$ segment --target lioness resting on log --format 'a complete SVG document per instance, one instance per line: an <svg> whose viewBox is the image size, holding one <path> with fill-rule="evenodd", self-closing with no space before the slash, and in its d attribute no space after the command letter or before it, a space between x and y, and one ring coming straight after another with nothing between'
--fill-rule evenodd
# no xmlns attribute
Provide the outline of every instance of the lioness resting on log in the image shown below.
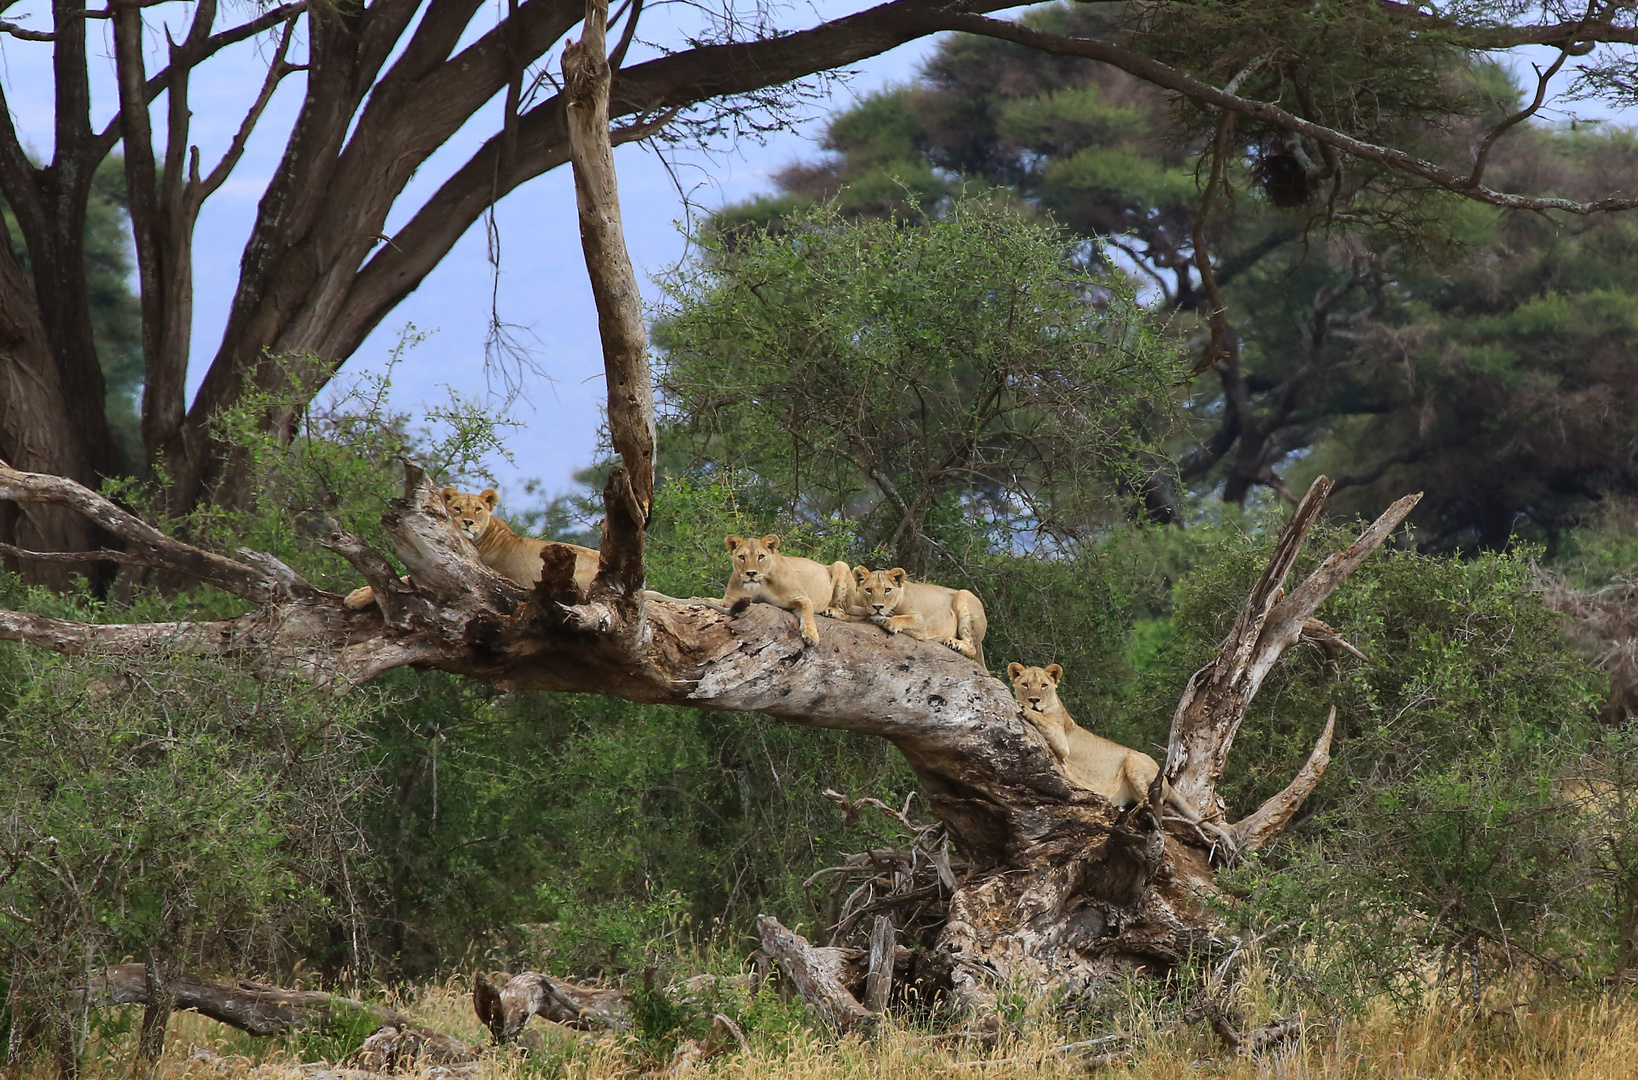
<svg viewBox="0 0 1638 1080"><path fill-rule="evenodd" d="M505 520L492 516L499 494L492 488L477 494L461 492L452 487L445 487L441 493L445 509L461 534L476 545L481 561L490 569L522 586L532 587L539 582L542 572L542 552L549 548L563 548L572 551L575 557L574 581L583 593L588 590L599 568L599 552L582 546L517 536ZM373 590L366 586L351 592L345 600L346 608L358 610L374 604Z"/></svg>
<svg viewBox="0 0 1638 1080"><path fill-rule="evenodd" d="M1122 809L1144 801L1160 769L1153 757L1087 731L1075 722L1059 700L1057 689L1064 672L1059 664L1031 668L1016 662L1009 664L1007 672L1027 720L1042 734L1072 781L1105 797ZM1162 779L1161 798L1190 823L1209 832L1231 852L1235 850L1234 838L1224 826L1205 820L1196 808Z"/></svg>
<svg viewBox="0 0 1638 1080"><path fill-rule="evenodd" d="M764 603L798 613L801 637L806 645L817 645L819 638L814 615L817 610L834 616L839 592L845 588L849 572L846 562L838 561L827 566L813 560L780 553L780 538L774 534L748 539L732 533L724 539L733 569L722 599L694 597L683 600L650 590L645 591L645 600L702 605L724 612L740 613L751 603Z"/></svg>
<svg viewBox="0 0 1638 1080"><path fill-rule="evenodd" d="M982 602L971 592L932 584L908 581L906 571L901 568L872 571L861 565L851 571L852 587L844 608L849 617L866 619L891 634L904 634L918 641L936 640L985 668L981 644L987 631L987 620Z"/></svg>

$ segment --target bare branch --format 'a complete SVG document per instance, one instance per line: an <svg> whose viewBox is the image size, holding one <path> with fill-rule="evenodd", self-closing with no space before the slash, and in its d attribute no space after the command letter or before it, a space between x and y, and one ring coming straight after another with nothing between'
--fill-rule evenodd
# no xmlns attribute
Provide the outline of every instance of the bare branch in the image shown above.
<svg viewBox="0 0 1638 1080"><path fill-rule="evenodd" d="M61 552L45 552L26 550L7 543L0 543L0 554L15 558L38 562L68 564L82 564L92 562L109 562L132 565L149 566L161 566L163 562L146 555L110 550L100 550Z"/></svg>
<svg viewBox="0 0 1638 1080"><path fill-rule="evenodd" d="M55 41L57 36L53 32L28 29L10 21L0 20L0 32L26 41L45 42Z"/></svg>
<svg viewBox="0 0 1638 1080"><path fill-rule="evenodd" d="M1476 187L1479 183L1491 152L1500 137L1513 127L1536 114L1543 105L1550 80L1556 75L1571 54L1567 48L1561 50L1554 62L1544 71L1536 67L1538 83L1534 97L1530 104L1505 119L1488 132L1475 156L1474 163L1466 179L1466 187Z"/></svg>
<svg viewBox="0 0 1638 1080"><path fill-rule="evenodd" d="M1173 717L1165 773L1175 789L1208 816L1220 812L1215 788L1244 715L1266 676L1286 649L1301 639L1305 625L1321 603L1389 537L1421 498L1419 493L1394 502L1349 548L1333 554L1287 597L1282 586L1320 513L1332 485L1322 476L1314 481L1283 530L1268 563L1243 606L1217 658L1192 676Z"/></svg>
<svg viewBox="0 0 1638 1080"><path fill-rule="evenodd" d="M1330 710L1326 724L1307 761L1285 789L1268 799L1255 811L1230 827L1238 851L1242 853L1259 849L1272 837L1283 830L1321 780L1330 760L1329 753L1336 720L1336 709L1334 705Z"/></svg>
<svg viewBox="0 0 1638 1080"><path fill-rule="evenodd" d="M174 622L127 624L93 624L9 610L0 610L0 639L28 644L66 655L76 655L92 648L144 649L181 647L208 655L232 654L239 647L238 620L211 622Z"/></svg>
<svg viewBox="0 0 1638 1080"><path fill-rule="evenodd" d="M611 474L605 497L606 514L599 575L618 582L629 597L641 593L643 533L652 511L656 427L652 381L640 295L624 238L609 130L609 93L611 73L606 54L607 0L587 0L583 40L566 46L563 59L567 122L583 249L597 309L607 386L609 437L624 467Z"/></svg>
<svg viewBox="0 0 1638 1080"><path fill-rule="evenodd" d="M284 77L296 69L286 61L296 22L296 16L292 15L286 23L259 95L247 113L223 156L207 177L201 181L199 176L197 147L193 148L190 173L193 205L197 207L221 186L239 162L249 138L277 87Z"/></svg>
<svg viewBox="0 0 1638 1080"><path fill-rule="evenodd" d="M211 36L198 48L191 51L184 64L191 68L223 49L294 18L307 10L309 0L295 0L270 9L241 25ZM100 160L123 138L123 120L119 113L97 135L95 160ZM151 103L167 88L176 69L173 63L146 80L144 91L145 100Z"/></svg>
<svg viewBox="0 0 1638 1080"><path fill-rule="evenodd" d="M107 532L141 549L168 568L211 582L240 597L260 603L318 594L309 584L296 577L296 587L249 566L171 538L104 497L71 480L46 474L21 472L0 461L0 499L23 503L44 503L69 507Z"/></svg>
<svg viewBox="0 0 1638 1080"><path fill-rule="evenodd" d="M1616 195L1585 202L1562 198L1525 196L1500 192L1469 182L1469 177L1397 149L1376 145L1302 118L1275 105L1238 96L1128 48L1100 39L1072 37L1038 31L1023 25L972 14L949 12L940 17L940 27L1014 42L1056 55L1075 56L1107 63L1154 85L1180 93L1196 102L1256 119L1309 137L1350 155L1384 164L1470 198L1506 209L1555 210L1581 215L1638 208L1638 197Z"/></svg>

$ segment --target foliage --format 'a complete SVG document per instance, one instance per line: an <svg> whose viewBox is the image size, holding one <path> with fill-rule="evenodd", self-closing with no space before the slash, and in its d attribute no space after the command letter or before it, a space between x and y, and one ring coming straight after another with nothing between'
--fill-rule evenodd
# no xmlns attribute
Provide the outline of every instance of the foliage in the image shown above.
<svg viewBox="0 0 1638 1080"><path fill-rule="evenodd" d="M1604 680L1565 640L1561 618L1543 604L1528 551L1482 555L1466 562L1401 550L1378 555L1364 565L1319 613L1370 658L1332 668L1318 648L1299 646L1269 675L1236 741L1223 791L1233 819L1279 789L1305 758L1329 706L1338 708L1338 730L1326 779L1309 800L1295 838L1244 870L1236 889L1253 900L1241 913L1260 932L1278 926L1277 939L1305 971L1356 1002L1378 991L1421 994L1420 965L1442 954L1447 976L1573 952L1578 941L1610 932L1612 924L1584 907L1584 834L1556 782L1574 749L1593 731ZM1183 678L1213 652L1267 555L1271 534L1251 538L1229 532L1179 585L1176 621L1144 680L1154 704L1175 701ZM1305 574L1319 554L1347 543L1349 531L1338 527L1320 530L1294 574Z"/></svg>
<svg viewBox="0 0 1638 1080"><path fill-rule="evenodd" d="M371 907L361 809L371 796L372 772L361 728L381 707L381 694L367 689L339 703L293 677L179 655L141 657L94 653L72 660L48 659L6 647L0 741L9 764L0 813L0 971L6 972L14 1014L58 1032L80 1030L73 1017L87 1008L84 988L100 967L134 957L169 970L208 964L249 971L284 964L304 952L313 926L333 924L352 945L354 968L363 960L364 922Z"/></svg>
<svg viewBox="0 0 1638 1080"><path fill-rule="evenodd" d="M913 228L897 221L849 220L831 205L786 220L780 230L706 236L703 256L673 273L657 331L670 432L703 461L757 475L801 518L846 514L867 544L918 570L966 519L990 519L1000 528L1029 519L1017 543L1047 547L1081 535L1106 517L1104 504L1114 485L1140 483L1153 464L1142 432L1155 423L1174 372L1171 356L1120 274L1093 276L1071 264L1063 237L1002 205L976 199L954 202Z"/></svg>
<svg viewBox="0 0 1638 1080"><path fill-rule="evenodd" d="M1421 543L1442 550L1500 549L1515 531L1553 550L1603 496L1638 491L1630 450L1634 291L1638 284L1630 214L1584 224L1482 207L1241 117L1228 131L1220 188L1204 196L1215 118L1106 66L969 36L942 42L916 81L869 96L831 118L824 159L780 174L780 193L722 213L725 226L781 222L828 198L844 213L876 217L937 205L967 184L997 185L1085 238L1090 255L1141 274L1146 300L1203 344L1206 318L1219 301L1201 279L1195 241L1204 239L1227 318L1227 359L1194 379L1184 399L1189 418L1168 447L1188 487L1240 504L1259 486L1295 489L1318 471L1340 478L1337 509L1373 513L1406 489L1427 491L1415 518ZM1460 55L1439 32L1408 32L1397 9L1346 4L1055 5L1032 10L1023 21L1046 32L1114 39L1222 85L1241 75L1240 92L1365 138L1464 168L1483 132L1525 103L1518 86L1500 65ZM1624 128L1518 125L1491 152L1485 181L1507 190L1589 198L1638 166L1638 144ZM1148 509L1166 521L1191 512L1175 493L1156 491Z"/></svg>

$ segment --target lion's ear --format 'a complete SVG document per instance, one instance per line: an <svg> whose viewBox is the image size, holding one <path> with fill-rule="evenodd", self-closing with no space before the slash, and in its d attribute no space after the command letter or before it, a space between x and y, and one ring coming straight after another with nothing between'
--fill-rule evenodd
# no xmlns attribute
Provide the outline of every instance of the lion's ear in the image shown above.
<svg viewBox="0 0 1638 1080"><path fill-rule="evenodd" d="M479 496L480 500L492 510L498 505L498 492L494 489L490 488L482 491Z"/></svg>
<svg viewBox="0 0 1638 1080"><path fill-rule="evenodd" d="M777 552L779 550L780 540L779 536L775 534L768 534L762 538L762 542L769 551Z"/></svg>
<svg viewBox="0 0 1638 1080"><path fill-rule="evenodd" d="M458 490L452 486L445 486L440 493L443 500L447 505L453 498L459 495Z"/></svg>
<svg viewBox="0 0 1638 1080"><path fill-rule="evenodd" d="M863 565L854 566L852 573L856 584L862 586L870 574L869 569Z"/></svg>
<svg viewBox="0 0 1638 1080"><path fill-rule="evenodd" d="M1026 670L1024 665L1018 662L1008 664L1007 673L1009 680L1016 681L1023 673Z"/></svg>
<svg viewBox="0 0 1638 1080"><path fill-rule="evenodd" d="M889 578L896 585L902 586L905 582L908 576L906 571L901 568L893 568L888 573Z"/></svg>
<svg viewBox="0 0 1638 1080"><path fill-rule="evenodd" d="M1061 681L1063 674L1063 668L1059 665L1055 663L1047 666L1044 670L1048 677L1052 680L1055 685Z"/></svg>
<svg viewBox="0 0 1638 1080"><path fill-rule="evenodd" d="M743 538L737 534L728 534L725 539L725 544L726 548L729 552L733 552L739 546L745 542Z"/></svg>

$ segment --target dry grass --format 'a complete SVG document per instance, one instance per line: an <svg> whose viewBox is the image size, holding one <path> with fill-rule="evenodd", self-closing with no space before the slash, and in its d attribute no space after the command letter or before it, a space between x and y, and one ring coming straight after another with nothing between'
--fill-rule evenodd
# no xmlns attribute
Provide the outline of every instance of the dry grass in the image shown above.
<svg viewBox="0 0 1638 1080"><path fill-rule="evenodd" d="M1065 1038L1048 1023L1026 1024L1026 1033L990 1042L947 1035L936 1036L892 1026L871 1039L830 1040L804 1028L753 1038L751 1049L696 1068L688 1076L760 1080L1005 1080L1018 1076L1042 1080L1093 1075L1118 1080L1170 1080L1185 1074L1254 1080L1629 1080L1638 1076L1638 1002L1574 1000L1492 1007L1479 1020L1455 1006L1430 1003L1411 1018L1380 1006L1339 1025L1312 1019L1304 1036L1281 1051L1255 1060L1230 1058L1207 1028L1156 1028L1139 1012L1125 1032L1136 1037L1140 1049L1126 1059L1089 1070L1084 1060L1055 1049ZM161 1076L181 1080L294 1080L304 1074L295 1064L315 1049L252 1040L190 1013L174 1018ZM640 1054L632 1040L596 1039L545 1032L535 1052L490 1051L470 1080L533 1080L550 1076L572 1080L633 1080L662 1063ZM472 1013L463 986L449 984L425 989L407 1007L416 1021L482 1046L486 1037ZM87 1060L89 1080L124 1080L128 1036ZM1254 1015L1258 1003L1241 999Z"/></svg>

